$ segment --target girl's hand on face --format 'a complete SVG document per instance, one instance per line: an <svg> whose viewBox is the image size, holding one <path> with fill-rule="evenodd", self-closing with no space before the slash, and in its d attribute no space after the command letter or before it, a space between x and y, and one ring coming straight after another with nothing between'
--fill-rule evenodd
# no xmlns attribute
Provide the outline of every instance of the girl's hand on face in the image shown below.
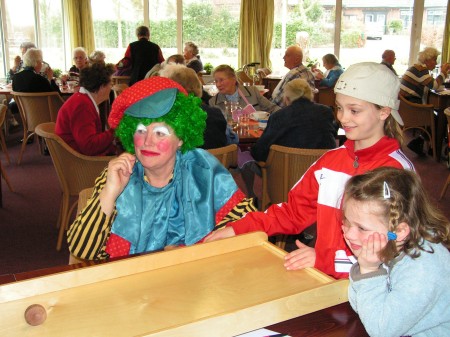
<svg viewBox="0 0 450 337"><path fill-rule="evenodd" d="M360 270L361 274L372 272L378 270L380 265L382 262L379 257L379 253L386 245L388 241L386 235L375 232L368 237L363 243L361 251L358 257L358 262L360 266Z"/></svg>
<svg viewBox="0 0 450 337"><path fill-rule="evenodd" d="M305 245L298 240L296 240L296 244L298 249L291 252L285 256L285 261L284 265L287 270L293 270L302 269L308 267L314 267L315 263L316 256L315 249L306 245Z"/></svg>

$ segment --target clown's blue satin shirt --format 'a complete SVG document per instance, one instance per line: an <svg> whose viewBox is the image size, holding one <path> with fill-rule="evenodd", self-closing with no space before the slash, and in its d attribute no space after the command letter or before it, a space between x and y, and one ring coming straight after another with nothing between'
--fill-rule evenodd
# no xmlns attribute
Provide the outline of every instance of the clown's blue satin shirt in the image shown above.
<svg viewBox="0 0 450 337"><path fill-rule="evenodd" d="M238 189L234 179L225 167L212 155L206 151L200 149L196 149L183 154L177 152L173 178L169 184L162 188L151 187L144 179L144 169L139 161L135 165L130 180L116 202L117 215L114 221L111 232L132 243L129 254L162 249L168 245L192 245L200 240L213 230L216 222L215 215L228 201Z"/></svg>

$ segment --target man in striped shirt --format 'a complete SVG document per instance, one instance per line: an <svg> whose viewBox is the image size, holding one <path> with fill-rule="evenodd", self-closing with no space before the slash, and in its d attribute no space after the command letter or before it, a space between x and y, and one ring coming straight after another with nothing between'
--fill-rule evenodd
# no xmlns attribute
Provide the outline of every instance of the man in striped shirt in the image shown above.
<svg viewBox="0 0 450 337"><path fill-rule="evenodd" d="M430 75L430 71L435 69L437 62L437 58L440 53L436 48L428 47L418 53L418 62L409 68L404 74L401 80L400 95L404 96L407 100L414 103L423 104L426 98L424 94L426 87L430 89L436 89L443 84L450 66L449 62L442 65L439 75L435 79Z"/></svg>

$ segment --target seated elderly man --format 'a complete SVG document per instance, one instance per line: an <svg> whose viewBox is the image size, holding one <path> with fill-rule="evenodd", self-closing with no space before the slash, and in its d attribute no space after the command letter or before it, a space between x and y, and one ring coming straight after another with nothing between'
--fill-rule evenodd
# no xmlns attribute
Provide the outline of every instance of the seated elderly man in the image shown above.
<svg viewBox="0 0 450 337"><path fill-rule="evenodd" d="M400 94L409 101L414 103L421 104L426 101L426 90L431 89L437 89L444 81L450 68L450 64L448 63L442 65L440 74L436 77L436 79L431 76L430 71L435 69L437 62L437 58L440 53L436 48L428 47L418 53L418 62L409 68L407 70L402 77L400 88ZM408 146L412 151L421 156L425 155L423 148L425 140L423 135L421 135L409 142Z"/></svg>
<svg viewBox="0 0 450 337"><path fill-rule="evenodd" d="M85 155L91 156L115 154L116 150L114 143L114 133L112 128L102 132L102 125L99 113L99 105L108 99L111 89L111 76L114 71L113 65L109 64L95 63L92 66L82 69L80 73L80 87L79 92L73 94L64 104L58 112L55 131L65 142L75 150Z"/></svg>
<svg viewBox="0 0 450 337"><path fill-rule="evenodd" d="M333 112L331 108L327 106L313 102L313 94L309 85L304 79L295 79L286 84L283 99L285 107L281 109L276 113L270 116L266 128L261 136L251 150L252 157L257 161L266 161L272 144L296 148L325 149L331 149L336 147L335 137L337 128L335 124ZM254 197L253 187L254 173L261 175L260 169L255 162L249 162L242 168L241 172L247 187L249 197Z"/></svg>
<svg viewBox="0 0 450 337"><path fill-rule="evenodd" d="M395 51L387 49L389 50L385 50L382 55L382 60L381 64L383 64L387 67L397 76L398 76L397 72L396 71L393 67L394 64L396 59Z"/></svg>
<svg viewBox="0 0 450 337"><path fill-rule="evenodd" d="M303 58L303 53L301 47L297 45L292 45L287 48L283 57L284 61L284 66L290 70L280 81L274 90L272 94L272 102L282 107L285 106L283 102L284 88L287 83L297 78L302 78L307 81L313 91L315 90L314 77L313 73L306 67L302 64Z"/></svg>

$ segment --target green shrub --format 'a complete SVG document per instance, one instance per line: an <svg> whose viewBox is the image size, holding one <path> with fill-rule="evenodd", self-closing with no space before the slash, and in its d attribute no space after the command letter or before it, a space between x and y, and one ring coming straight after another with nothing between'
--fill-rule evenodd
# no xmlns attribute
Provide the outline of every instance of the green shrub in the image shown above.
<svg viewBox="0 0 450 337"><path fill-rule="evenodd" d="M210 74L213 68L214 68L212 64L208 62L208 63L205 64L204 67L203 67L207 74Z"/></svg>
<svg viewBox="0 0 450 337"><path fill-rule="evenodd" d="M389 22L388 27L393 30L394 33L398 33L402 31L403 29L403 24L402 20L393 20Z"/></svg>
<svg viewBox="0 0 450 337"><path fill-rule="evenodd" d="M364 36L364 32L352 30L354 31L343 31L341 35L341 47L348 48L357 48L362 46L364 42L365 37Z"/></svg>

